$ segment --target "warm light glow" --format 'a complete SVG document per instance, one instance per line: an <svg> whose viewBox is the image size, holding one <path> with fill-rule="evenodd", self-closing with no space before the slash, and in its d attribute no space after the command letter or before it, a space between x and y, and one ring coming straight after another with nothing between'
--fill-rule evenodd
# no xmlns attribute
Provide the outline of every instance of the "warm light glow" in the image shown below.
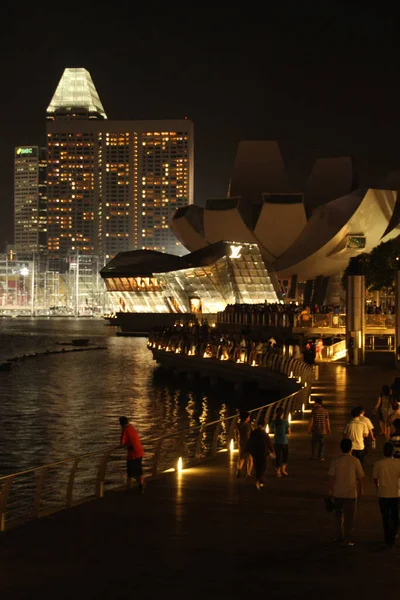
<svg viewBox="0 0 400 600"><path fill-rule="evenodd" d="M169 346L167 346L166 349L167 353L169 350Z"/></svg>
<svg viewBox="0 0 400 600"><path fill-rule="evenodd" d="M307 387L307 382L304 382L304 387Z"/></svg>
<svg viewBox="0 0 400 600"><path fill-rule="evenodd" d="M234 450L234 441L232 438L230 441L229 448L230 452L233 452Z"/></svg>
<svg viewBox="0 0 400 600"><path fill-rule="evenodd" d="M269 434L269 424L267 424L265 429L267 434L268 432Z"/></svg>
<svg viewBox="0 0 400 600"><path fill-rule="evenodd" d="M289 378L293 378L293 371L291 371L289 377Z"/></svg>
<svg viewBox="0 0 400 600"><path fill-rule="evenodd" d="M253 360L251 366L254 366L252 367L256 366L255 360Z"/></svg>
<svg viewBox="0 0 400 600"><path fill-rule="evenodd" d="M291 413L289 413L288 416L288 421L289 425L290 425L292 418Z"/></svg>
<svg viewBox="0 0 400 600"><path fill-rule="evenodd" d="M297 383L301 383L301 376L299 376L297 382Z"/></svg>
<svg viewBox="0 0 400 600"><path fill-rule="evenodd" d="M190 349L188 352L188 356L190 356L192 353Z"/></svg>
<svg viewBox="0 0 400 600"><path fill-rule="evenodd" d="M208 354L207 356L207 352L204 352L203 357L203 358L207 358Z"/></svg>
<svg viewBox="0 0 400 600"><path fill-rule="evenodd" d="M305 409L305 405L303 402L302 407L302 411L304 414Z"/></svg>
<svg viewBox="0 0 400 600"><path fill-rule="evenodd" d="M178 461L177 462L177 472L182 472L183 468L183 461L182 457L179 457Z"/></svg>

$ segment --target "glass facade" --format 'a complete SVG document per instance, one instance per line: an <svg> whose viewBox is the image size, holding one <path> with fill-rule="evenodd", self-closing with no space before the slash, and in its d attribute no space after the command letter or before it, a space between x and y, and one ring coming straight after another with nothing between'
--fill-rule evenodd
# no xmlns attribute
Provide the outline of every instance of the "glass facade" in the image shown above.
<svg viewBox="0 0 400 600"><path fill-rule="evenodd" d="M150 277L135 276L117 277L111 273L104 276L109 296L109 303L114 311L132 312L183 313L216 313L225 309L227 304L277 302L277 295L259 251L257 244L244 244L231 243L227 245L229 253L206 265L166 272L153 273Z"/></svg>

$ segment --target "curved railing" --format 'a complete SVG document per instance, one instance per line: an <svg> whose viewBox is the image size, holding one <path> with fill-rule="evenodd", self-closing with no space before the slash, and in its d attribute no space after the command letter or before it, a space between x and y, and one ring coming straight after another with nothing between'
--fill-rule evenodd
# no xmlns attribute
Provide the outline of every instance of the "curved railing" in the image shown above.
<svg viewBox="0 0 400 600"><path fill-rule="evenodd" d="M154 333L149 336L148 346L150 350L159 351L164 351L169 353L201 358L228 361L266 369L272 372L277 372L291 378L296 378L298 383L305 382L311 384L315 377L314 367L303 361L293 357L293 346L284 346L280 352L265 348L262 344L258 347L248 348L237 343L229 345L206 340L202 341L196 338L187 339L179 334L165 335Z"/></svg>
<svg viewBox="0 0 400 600"><path fill-rule="evenodd" d="M37 518L78 504L96 498L101 498L107 492L127 485L125 473L126 450L120 447L108 447L102 450L73 457L39 467L0 477L0 531L15 523ZM144 443L145 453L146 475L153 477L170 470L176 470L180 457L184 467L196 464L221 452L229 450L234 436L234 429L238 418L237 414L226 418L151 439ZM253 415L255 425L262 419L268 427L275 416L277 407L282 407L286 416L303 411L308 400L309 392L306 382L300 390L271 404L265 405L249 411Z"/></svg>

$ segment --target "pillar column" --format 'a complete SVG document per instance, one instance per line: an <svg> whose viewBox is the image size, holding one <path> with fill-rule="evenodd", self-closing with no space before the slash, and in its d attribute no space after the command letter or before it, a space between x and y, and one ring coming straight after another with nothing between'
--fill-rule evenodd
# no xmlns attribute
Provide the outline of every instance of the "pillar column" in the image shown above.
<svg viewBox="0 0 400 600"><path fill-rule="evenodd" d="M346 307L346 341L348 357L349 362L355 365L359 365L365 363L365 279L363 274L349 274L347 278Z"/></svg>

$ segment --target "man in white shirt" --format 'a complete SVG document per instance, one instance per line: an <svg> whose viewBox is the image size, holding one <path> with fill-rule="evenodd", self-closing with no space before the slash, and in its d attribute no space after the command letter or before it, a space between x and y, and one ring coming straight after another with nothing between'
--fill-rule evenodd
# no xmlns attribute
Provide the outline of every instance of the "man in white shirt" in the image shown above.
<svg viewBox="0 0 400 600"><path fill-rule="evenodd" d="M342 455L332 461L329 470L329 485L328 490L329 496L334 498L336 525L336 541L344 543L347 546L354 546L351 536L354 525L356 511L357 497L363 495L363 484L364 472L360 462L355 456L352 456L352 443L350 439L343 439L340 444Z"/></svg>
<svg viewBox="0 0 400 600"><path fill-rule="evenodd" d="M399 520L400 475L400 461L393 459L393 455L394 447L392 443L386 442L383 449L384 455L383 459L375 462L373 468L373 479L378 492L379 504L383 523L385 543L389 546L393 546L397 535Z"/></svg>
<svg viewBox="0 0 400 600"><path fill-rule="evenodd" d="M363 407L357 406L351 412L352 419L346 424L343 433L343 439L347 438L352 441L352 454L362 462L363 462L364 452L365 447L364 438L367 438L369 434L368 428L364 420L362 420L361 416L363 412Z"/></svg>
<svg viewBox="0 0 400 600"><path fill-rule="evenodd" d="M374 426L370 419L365 415L364 408L360 416L360 420L366 424L368 431L368 436L366 439L364 436L364 450L361 463L364 464L364 461L371 448L376 448L376 439L374 435Z"/></svg>

